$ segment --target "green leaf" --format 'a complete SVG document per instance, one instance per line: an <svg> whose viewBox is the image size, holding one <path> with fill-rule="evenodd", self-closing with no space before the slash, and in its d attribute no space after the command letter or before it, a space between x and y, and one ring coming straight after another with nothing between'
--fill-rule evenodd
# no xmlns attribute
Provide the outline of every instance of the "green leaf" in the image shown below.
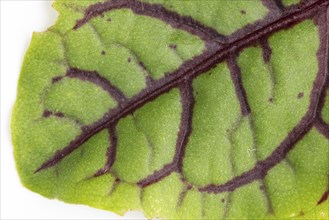
<svg viewBox="0 0 329 220"><path fill-rule="evenodd" d="M78 203L123 214L129 210L142 210L148 218L179 219L327 219L329 215L329 71L329 0L292 1L284 0L242 1L184 1L142 0L80 1L57 0L54 5L60 14L56 24L43 33L34 33L30 47L25 57L19 82L17 99L12 118L12 134L18 171L23 184L28 188L48 198L54 198L70 203Z"/></svg>

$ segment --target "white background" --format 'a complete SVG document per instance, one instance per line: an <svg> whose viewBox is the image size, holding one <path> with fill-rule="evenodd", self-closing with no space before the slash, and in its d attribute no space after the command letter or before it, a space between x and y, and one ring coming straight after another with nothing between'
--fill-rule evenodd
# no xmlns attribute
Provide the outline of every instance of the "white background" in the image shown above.
<svg viewBox="0 0 329 220"><path fill-rule="evenodd" d="M94 209L86 206L66 204L56 200L50 200L43 197L24 188L20 182L15 167L13 156L13 148L10 135L10 121L12 108L14 104L16 96L17 82L24 55L28 47L33 31L44 31L55 22L58 13L51 7L52 1L0 0L1 8L1 64L1 131L0 135L1 144L0 151L1 163L0 167L1 181L1 206L0 215L1 219L145 219L140 212L129 212L123 217L118 216L110 212Z"/></svg>

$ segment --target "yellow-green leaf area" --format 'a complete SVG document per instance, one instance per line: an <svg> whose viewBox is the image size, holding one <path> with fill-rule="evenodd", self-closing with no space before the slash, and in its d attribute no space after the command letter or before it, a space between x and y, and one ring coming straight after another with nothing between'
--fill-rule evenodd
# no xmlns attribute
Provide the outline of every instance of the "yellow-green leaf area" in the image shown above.
<svg viewBox="0 0 329 220"><path fill-rule="evenodd" d="M131 183L135 183L155 171L160 169L166 164L171 162L175 153L175 146L179 125L181 109L180 98L177 90L172 90L172 91L147 104L141 108L132 115L120 121L117 128L118 143L117 158L113 168L114 172L122 179Z"/></svg>
<svg viewBox="0 0 329 220"><path fill-rule="evenodd" d="M75 119L83 124L89 124L96 121L104 115L109 109L114 108L117 104L109 94L101 88L89 82L83 82L78 79L72 79L66 78L54 84L45 95L44 106L46 109L64 113L67 117Z"/></svg>
<svg viewBox="0 0 329 220"><path fill-rule="evenodd" d="M206 185L212 183L222 183L228 180L234 176L231 169L230 149L231 147L227 131L233 127L235 122L240 116L240 111L234 88L231 82L230 74L226 64L221 64L207 73L198 77L193 83L195 98L194 116L192 121L193 129L189 142L187 146L183 169L184 176L191 182L196 185ZM227 111L228 107L231 111Z"/></svg>
<svg viewBox="0 0 329 220"><path fill-rule="evenodd" d="M266 177L265 180L268 186L268 193L274 211L280 218L297 217L302 213L306 214L313 211L324 192L328 190L328 184L329 160L328 156L329 152L328 146L329 142L313 128L296 146L288 155L287 159L272 169ZM322 219L319 212L316 219Z"/></svg>
<svg viewBox="0 0 329 220"><path fill-rule="evenodd" d="M286 6L290 6L301 2L301 0L282 0L283 5Z"/></svg>
<svg viewBox="0 0 329 220"><path fill-rule="evenodd" d="M131 58L143 63L145 70L140 67L135 66L134 70L127 70L135 74L143 75L148 74L156 79L176 69L183 61L192 57L203 51L204 44L200 39L185 32L175 29L156 19L145 16L136 15L128 9L116 10L106 13L103 18L97 17L76 31L71 31L68 35L68 43L69 63L74 66L87 69L93 68L103 74L110 77L118 87L123 88L123 81L120 85L118 79L123 74L130 74L124 68L122 72L119 72L116 66L129 66L128 59ZM113 50L113 44L122 49L127 47L128 53L125 58L120 56L118 58L114 52L111 58L111 49ZM93 54L100 59L89 59L85 56ZM102 50L110 52L107 56L101 56ZM169 45L176 45L177 50L172 49Z"/></svg>
<svg viewBox="0 0 329 220"><path fill-rule="evenodd" d="M251 105L254 130L256 135L256 140L258 147L257 152L259 159L263 159L269 155L280 143L285 137L297 124L306 113L310 102L309 98L316 75L318 69L316 55L319 45L319 40L317 28L312 21L305 21L288 30L282 31L273 35L269 40L269 44L272 49L272 54L270 62L265 64L262 59L262 52L260 47L256 47L248 48L240 54L239 63L242 73L242 79L247 93L250 106ZM310 41L306 48L300 46L306 41ZM303 98L298 98L298 94L303 94ZM253 56L253 61L249 60Z"/></svg>

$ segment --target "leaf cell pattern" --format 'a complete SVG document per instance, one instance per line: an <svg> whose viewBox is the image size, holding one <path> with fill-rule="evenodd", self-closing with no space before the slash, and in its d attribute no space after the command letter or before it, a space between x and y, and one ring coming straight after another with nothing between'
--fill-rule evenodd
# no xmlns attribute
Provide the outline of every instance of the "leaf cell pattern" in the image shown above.
<svg viewBox="0 0 329 220"><path fill-rule="evenodd" d="M329 15L329 0L309 0L288 6L285 1L275 0L262 0L263 5L269 10L268 15L263 19L247 25L229 35L223 35L216 30L189 16L184 16L159 4L143 2L136 0L113 0L94 4L84 10L84 17L77 21L73 29L78 31L94 19L114 10L130 10L136 14L160 20L175 29L179 29L199 38L205 43L205 49L201 54L182 62L178 68L158 79L153 78L148 69L142 62L138 61L138 54L133 58L143 70L146 84L145 88L131 97L126 95L108 79L97 72L82 69L75 67L69 67L64 76L57 76L52 79L52 85L59 83L65 79L75 79L91 83L105 91L116 103L115 107L111 108L97 121L87 125L76 119L72 119L81 129L81 133L60 150L56 152L37 169L34 176L48 169L56 167L66 157L78 149L90 139L102 131L107 130L109 137L109 144L106 154L106 162L103 167L94 173L92 178L100 178L110 173L116 177L111 193L115 190L119 183L124 181L111 170L117 159L117 150L119 138L117 134L117 125L123 119L135 113L139 109L164 94L177 88L180 98L181 108L181 114L174 155L171 161L135 183L139 188L143 189L159 182L173 173L177 173L185 187L179 195L178 207L184 202L184 198L189 196L188 191L195 188L201 193L213 194L230 193L248 184L259 181L267 203L267 212L274 214L271 202L267 194L266 184L264 179L272 168L283 162L294 169L287 155L312 129L316 129L325 139L329 141L329 124L323 118L323 111L329 86ZM193 118L196 99L193 84L194 80L200 75L208 73L222 63L226 63L240 108L240 115L228 133L228 138L232 140L236 131L246 122L253 132L253 109L249 103L247 90L245 88L241 71L238 60L240 53L246 48L256 45L261 45L263 62L268 68L271 90L268 101L272 103L276 101L275 92L276 81L271 63L272 49L268 40L274 33L290 28L306 20L313 20L319 31L320 45L317 54L318 65L319 69L310 94L309 103L308 110L295 127L291 130L270 155L263 159L255 152L251 152L257 161L254 167L235 176L226 182L219 184L195 185L186 178L184 172L184 159L193 128ZM65 118L71 118L65 113L45 109L41 117L48 118L52 117ZM232 195L228 194L225 203L224 211L222 218L226 218ZM328 190L318 200L318 206L328 199ZM176 52L176 45L170 45L170 49ZM232 163L231 170L236 174L236 169ZM302 91L296 98L304 98ZM133 62L132 58L128 58L127 62ZM210 198L203 196L204 200ZM206 217L204 212L201 217ZM102 55L107 54L103 50Z"/></svg>

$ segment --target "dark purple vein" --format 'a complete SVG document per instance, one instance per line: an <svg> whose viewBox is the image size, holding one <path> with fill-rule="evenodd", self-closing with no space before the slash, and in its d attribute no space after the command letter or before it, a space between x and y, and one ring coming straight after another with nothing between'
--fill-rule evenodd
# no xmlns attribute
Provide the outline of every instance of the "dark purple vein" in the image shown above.
<svg viewBox="0 0 329 220"><path fill-rule="evenodd" d="M190 185L186 185L182 191L180 192L176 206L176 209L180 208L182 205L186 196L187 196L188 192L188 191L192 189L192 186Z"/></svg>
<svg viewBox="0 0 329 220"><path fill-rule="evenodd" d="M94 17L102 15L106 12L111 11L117 9L131 9L134 13L151 17L156 18L165 22L170 25L174 28L183 30L198 36L205 41L213 41L221 43L225 43L225 37L212 28L211 27L207 27L189 16L183 16L174 11L170 11L161 5L159 4L152 4L135 0L113 0L111 1L103 2L92 5L86 9L84 17L80 20L78 20L74 28L74 29L78 29Z"/></svg>
<svg viewBox="0 0 329 220"><path fill-rule="evenodd" d="M327 124L321 117L319 120L318 118L314 125L317 130L324 136L329 140L329 124Z"/></svg>
<svg viewBox="0 0 329 220"><path fill-rule="evenodd" d="M194 98L192 86L192 82L188 79L183 85L179 87L180 91L182 107L181 119L176 146L175 154L172 162L166 165L160 170L153 173L137 183L141 187L145 187L149 185L159 181L174 171L181 173L182 171L182 165L185 154L186 147L188 143L189 138L192 131L192 121L194 102Z"/></svg>
<svg viewBox="0 0 329 220"><path fill-rule="evenodd" d="M317 53L318 64L319 68L319 72L318 77L313 86L313 93L318 94L317 99L311 102L310 109L314 109L314 112L311 113L314 114L314 117L321 118L322 109L324 108L326 94L329 87L329 10L327 5L327 8L323 8L323 10L318 12L321 14L314 19L319 28L320 43L320 47Z"/></svg>
<svg viewBox="0 0 329 220"><path fill-rule="evenodd" d="M269 63L271 58L272 52L272 50L269 44L267 39L263 38L264 39L260 39L260 42L259 40L262 50L263 60L265 64Z"/></svg>
<svg viewBox="0 0 329 220"><path fill-rule="evenodd" d="M45 110L42 115L42 117L46 118L53 117L61 118L62 120L62 118L67 119L74 122L75 123L80 126L83 126L83 123L78 120L78 119L68 116L61 112L56 111L58 112L47 110Z"/></svg>
<svg viewBox="0 0 329 220"><path fill-rule="evenodd" d="M329 5L329 0L324 0L314 1L310 0L309 3L301 4L290 8L284 16L269 24L260 27L255 25L247 26L245 32L244 30L240 30L232 34L232 39L236 39L223 47L219 47L215 45L207 44L207 49L202 54L184 62L178 69L158 80L151 86L146 88L138 94L120 106L114 109L112 109L99 120L93 124L83 127L83 132L73 140L65 147L61 150L55 153L55 155L38 168L36 172L53 166L61 161L64 157L68 155L88 140L94 135L110 125L115 123L122 118L132 113L137 109L161 95L180 85L187 78L193 78L211 69L226 58L231 53L237 52L242 49L258 41L259 38L265 37L280 30L287 28L300 22L307 18L311 18L321 9Z"/></svg>
<svg viewBox="0 0 329 220"><path fill-rule="evenodd" d="M97 85L109 93L109 95L113 97L117 102L119 104L127 100L127 97L107 79L98 74L96 71L91 71L81 70L77 68L69 68L67 71L66 77L72 78L76 78L81 80L86 81L93 83Z"/></svg>
<svg viewBox="0 0 329 220"><path fill-rule="evenodd" d="M231 180L223 184L219 185L211 184L207 186L198 189L202 192L206 192L217 193L228 191L233 191L238 188L242 186L250 183L256 180L260 180L264 178L269 170L284 159L287 154L302 137L311 129L313 120L312 122L309 117L305 117L288 135L280 145L273 151L271 155L266 158L265 160L257 162L254 168L240 175L235 177Z"/></svg>
<svg viewBox="0 0 329 220"><path fill-rule="evenodd" d="M60 112L54 112L47 110L46 109L43 113L43 117L47 118L51 116L55 116L56 117L61 118L65 117L64 113Z"/></svg>
<svg viewBox="0 0 329 220"><path fill-rule="evenodd" d="M317 205L319 205L326 201L328 199L329 195L329 191L326 191L322 196L318 202L317 201Z"/></svg>
<svg viewBox="0 0 329 220"><path fill-rule="evenodd" d="M192 82L189 78L180 88L181 98L182 107L181 122L179 130L178 137L176 144L176 153L174 157L174 162L177 163L177 171L181 173L182 171L183 164L183 160L185 156L186 149L189 139L190 136L192 132L192 126L193 110L195 102L193 91Z"/></svg>
<svg viewBox="0 0 329 220"><path fill-rule="evenodd" d="M262 3L269 9L270 13L279 14L280 14L284 11L284 7L281 0L262 0Z"/></svg>
<svg viewBox="0 0 329 220"><path fill-rule="evenodd" d="M97 177L109 172L112 167L114 163L116 158L117 146L117 137L115 127L114 125L108 128L109 136L109 142L110 144L107 150L106 156L107 160L105 166L99 170L94 174L94 177Z"/></svg>
<svg viewBox="0 0 329 220"><path fill-rule="evenodd" d="M268 39L263 38L259 40L260 45L262 49L262 54L264 63L266 66L268 71L270 83L270 95L268 101L272 103L274 102L274 98L275 82L275 78L273 66L272 67L270 60L271 62L272 49L269 44Z"/></svg>
<svg viewBox="0 0 329 220"><path fill-rule="evenodd" d="M276 149L264 160L257 162L254 168L242 174L223 184L219 185L212 184L198 189L202 192L218 193L228 191L232 191L255 180L262 179L267 175L268 171L283 160L284 160L286 156L296 145L311 129L318 119L324 104L324 98L329 78L328 67L328 50L329 44L328 37L329 39L328 28L329 24L326 11L315 20L319 26L320 42L320 46L317 54L319 65L319 70L312 89L309 108L306 114L297 125L286 137Z"/></svg>
<svg viewBox="0 0 329 220"><path fill-rule="evenodd" d="M230 71L231 76L235 90L237 98L238 98L240 106L242 116L246 116L250 114L251 112L249 104L248 104L246 92L244 88L242 83L241 72L240 68L237 63L236 60L236 56L238 55L232 54L231 54L228 59L227 64L228 62L228 67Z"/></svg>
<svg viewBox="0 0 329 220"><path fill-rule="evenodd" d="M302 2L299 4L284 8L283 14L274 13L270 11L266 17L251 24L245 26L239 30L233 33L229 36L227 36L228 40L230 43L238 40L242 36L249 37L249 35L253 35L253 41L257 39L259 40L263 37L267 37L274 32L270 31L269 33L262 32L262 28L263 29L269 25L275 29L282 25L284 26L283 29L291 28L291 26L304 19L309 18L316 14L316 11L328 5L328 0L308 0ZM253 31L255 30L259 29L259 34L254 35ZM283 27L278 28L280 29Z"/></svg>

